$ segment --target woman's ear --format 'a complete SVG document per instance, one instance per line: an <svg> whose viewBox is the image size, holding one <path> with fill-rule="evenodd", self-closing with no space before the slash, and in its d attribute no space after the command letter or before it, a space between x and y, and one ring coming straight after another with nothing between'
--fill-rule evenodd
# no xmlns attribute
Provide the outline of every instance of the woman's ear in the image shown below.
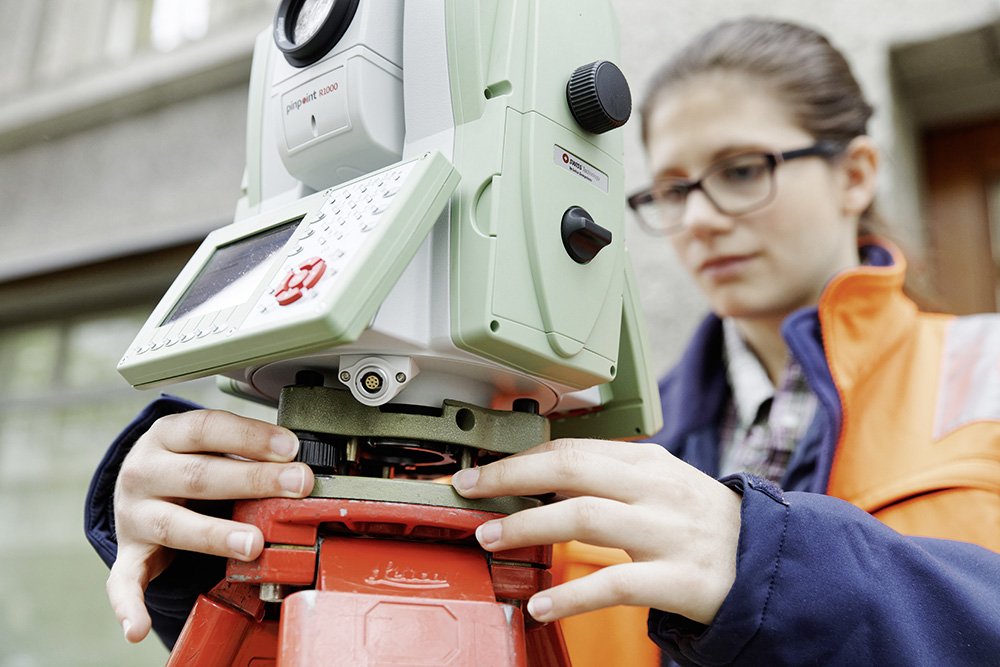
<svg viewBox="0 0 1000 667"><path fill-rule="evenodd" d="M867 210L874 200L877 184L877 174L880 163L880 153L873 140L867 136L857 136L849 143L838 165L844 176L842 199L842 210L845 215L858 217Z"/></svg>

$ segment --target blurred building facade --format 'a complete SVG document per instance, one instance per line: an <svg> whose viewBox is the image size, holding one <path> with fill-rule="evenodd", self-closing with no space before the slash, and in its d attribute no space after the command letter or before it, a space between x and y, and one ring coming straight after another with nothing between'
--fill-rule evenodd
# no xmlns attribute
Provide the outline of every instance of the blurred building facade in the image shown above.
<svg viewBox="0 0 1000 667"><path fill-rule="evenodd" d="M3 0L0 4L0 270L0 585L6 593L0 602L0 666L163 665L167 652L155 638L138 646L126 645L103 592L107 572L82 537L82 509L89 476L113 436L153 395L133 390L116 375L117 358L205 233L231 220L243 169L246 96L254 38L271 20L275 4L268 0ZM218 397L212 381L179 386L175 392L217 406L241 408Z"/></svg>
<svg viewBox="0 0 1000 667"><path fill-rule="evenodd" d="M162 664L166 652L153 639L137 647L125 645L103 593L106 570L82 539L82 506L89 477L112 437L152 395L132 390L113 370L122 351L203 236L231 219L243 171L246 95L254 37L271 22L275 0L0 0L0 475L0 661L0 667ZM952 311L975 312L997 310L1000 257L1000 0L804 3L797 0L719 0L697 3L614 0L623 36L621 64L638 99L657 64L685 39L723 19L749 14L786 18L820 28L847 53L877 112L871 130L887 157L879 204ZM628 222L629 245L637 268L658 372L667 368L706 308L673 260L668 241L643 239L638 225ZM628 192L648 180L635 121L626 127ZM268 417L216 394L212 382L195 382L171 390L209 404Z"/></svg>

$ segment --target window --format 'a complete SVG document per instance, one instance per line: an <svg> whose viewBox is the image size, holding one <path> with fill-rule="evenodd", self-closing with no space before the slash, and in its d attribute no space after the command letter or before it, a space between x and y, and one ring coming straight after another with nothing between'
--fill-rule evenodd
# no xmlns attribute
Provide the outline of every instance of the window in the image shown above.
<svg viewBox="0 0 1000 667"><path fill-rule="evenodd" d="M170 51L186 41L196 41L204 37L208 30L210 5L209 0L155 0L152 11L151 26L151 42L153 47L160 51Z"/></svg>
<svg viewBox="0 0 1000 667"><path fill-rule="evenodd" d="M0 492L0 602L0 665L65 665L101 667L164 663L167 651L154 636L138 647L126 645L103 591L108 572L83 536L83 505L90 478L111 440L157 392L134 391L115 371L117 361L151 310L150 305L0 329ZM274 411L218 393L213 379L209 378L169 388L171 392L207 404L274 421Z"/></svg>

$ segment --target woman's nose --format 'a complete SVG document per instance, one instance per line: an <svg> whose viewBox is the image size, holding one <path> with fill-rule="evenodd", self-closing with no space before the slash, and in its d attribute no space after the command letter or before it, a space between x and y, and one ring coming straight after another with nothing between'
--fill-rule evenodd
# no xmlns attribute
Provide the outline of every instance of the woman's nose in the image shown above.
<svg viewBox="0 0 1000 667"><path fill-rule="evenodd" d="M717 233L727 231L733 226L733 217L721 212L702 190L696 189L688 193L685 204L685 209L682 219L683 229L696 235Z"/></svg>

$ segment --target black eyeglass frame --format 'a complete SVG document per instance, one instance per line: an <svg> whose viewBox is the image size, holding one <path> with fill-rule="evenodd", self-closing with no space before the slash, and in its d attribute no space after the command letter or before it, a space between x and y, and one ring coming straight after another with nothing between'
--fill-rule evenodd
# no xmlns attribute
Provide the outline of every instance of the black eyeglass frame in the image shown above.
<svg viewBox="0 0 1000 667"><path fill-rule="evenodd" d="M671 186L683 189L684 202L693 190L700 190L714 207L723 215L743 215L762 208L772 201L775 195L775 186L773 174L777 166L785 162L805 157L820 156L828 159L842 153L846 146L843 142L819 141L809 147L777 153L753 152L722 160L708 167L699 179L692 181L684 179L668 179ZM771 179L769 192L766 198L747 207L733 210L719 205L702 185L705 179L715 174L732 160L757 155L765 158ZM662 185L662 181L627 197L628 206L634 211L643 229L654 235L667 235L675 233L683 229L684 225L680 223L665 227L652 225L639 210L642 205L657 202L656 191Z"/></svg>

